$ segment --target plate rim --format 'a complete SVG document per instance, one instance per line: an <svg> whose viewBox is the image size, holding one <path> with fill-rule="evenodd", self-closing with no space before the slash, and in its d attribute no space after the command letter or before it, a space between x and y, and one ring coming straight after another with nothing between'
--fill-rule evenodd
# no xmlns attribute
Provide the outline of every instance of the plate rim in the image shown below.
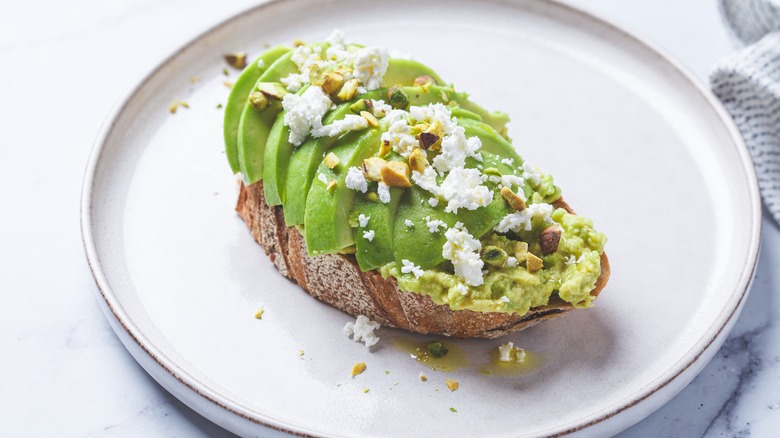
<svg viewBox="0 0 780 438"><path fill-rule="evenodd" d="M112 317L117 324L110 324L123 344L131 353L140 349L152 362L133 356L152 377L160 383L163 378L172 378L194 395L233 415L260 426L299 436L323 436L321 432L311 431L271 418L228 397L196 378L169 358L145 336L143 332L126 313L123 306L111 289L97 253L92 223L93 191L101 156L117 120L125 111L129 103L150 80L182 54L215 32L233 23L246 14L255 14L262 10L283 3L326 3L334 0L267 0L231 15L194 36L159 62L119 99L109 112L99 130L90 152L82 182L80 205L80 225L82 241L88 264L98 290L98 298L107 318ZM658 376L645 388L628 397L624 403L608 408L609 412L566 425L552 432L552 436L562 436L578 432L604 422L641 403L665 388L702 359L715 343L721 344L735 321L749 292L756 270L760 251L762 224L762 206L758 189L757 178L748 149L734 121L718 99L691 71L672 55L633 29L620 25L587 10L558 0L491 0L491 2L522 8L529 5L560 10L575 15L593 25L608 29L641 46L674 69L706 102L726 129L732 144L736 149L750 194L751 239L748 246L748 253L739 278L726 306L714 324L701 336L703 340L711 333L709 339L690 350L665 372ZM163 385L170 393L213 423L217 419L202 412L167 385ZM154 371L165 371L160 378ZM641 421L648 413L630 424ZM711 354L702 367L712 358ZM153 371L146 366L157 367ZM124 333L117 332L120 326ZM128 345L130 339L135 345Z"/></svg>

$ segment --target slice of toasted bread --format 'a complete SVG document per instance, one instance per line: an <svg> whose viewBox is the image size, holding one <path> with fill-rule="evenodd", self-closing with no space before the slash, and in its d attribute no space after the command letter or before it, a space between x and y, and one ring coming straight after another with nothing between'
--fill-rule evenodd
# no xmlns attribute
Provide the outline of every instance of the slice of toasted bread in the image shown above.
<svg viewBox="0 0 780 438"><path fill-rule="evenodd" d="M449 306L436 304L427 295L405 292L399 289L395 278L384 279L377 271L361 272L354 256L335 254L312 257L307 254L305 241L296 227L286 227L281 206L269 207L264 200L262 181L248 186L241 184L236 210L247 225L252 235L262 246L272 262L282 275L297 283L311 295L354 316L363 315L386 326L396 327L424 334L435 334L465 338L494 338L532 326L542 321L554 318L573 309L572 305L554 296L546 306L535 308L525 315L492 312L488 313L465 310L454 311ZM596 297L607 283L610 273L609 261L605 253L601 255L601 273L591 294ZM574 213L562 198L553 204Z"/></svg>

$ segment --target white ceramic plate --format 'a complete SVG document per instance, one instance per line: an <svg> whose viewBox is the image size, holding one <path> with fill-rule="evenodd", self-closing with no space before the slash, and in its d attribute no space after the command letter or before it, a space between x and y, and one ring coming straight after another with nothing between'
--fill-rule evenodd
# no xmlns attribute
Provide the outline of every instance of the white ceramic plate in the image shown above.
<svg viewBox="0 0 780 438"><path fill-rule="evenodd" d="M302 434L336 436L497 436L616 433L647 416L685 386L715 353L735 320L748 289L756 261L760 229L760 210L754 174L737 132L713 97L663 55L615 27L570 7L543 1L407 1L382 2L298 0L261 5L203 34L151 73L112 114L91 157L84 185L82 218L85 246L109 319L125 345L156 380L194 409L229 430L245 435L268 434L266 427ZM321 39L338 26L351 40L397 49L427 63L484 106L511 114L510 134L524 157L555 175L568 201L607 234L613 276L594 307L499 340L448 341L466 351L474 365L449 373L428 371L428 383L417 378L424 368L388 341L405 334L385 328L380 349L372 353L345 338L340 329L350 317L317 301L279 275L233 211L237 188L222 151L220 108L227 96L221 54L240 49L256 55L268 44ZM536 354L540 363L526 374L502 377L478 372L496 346L508 339ZM368 370L353 380L349 372L355 361L366 361ZM191 105L172 116L166 108L177 98ZM450 393L443 384L445 377L460 380L460 389ZM252 316L262 303L267 311L260 321Z"/></svg>

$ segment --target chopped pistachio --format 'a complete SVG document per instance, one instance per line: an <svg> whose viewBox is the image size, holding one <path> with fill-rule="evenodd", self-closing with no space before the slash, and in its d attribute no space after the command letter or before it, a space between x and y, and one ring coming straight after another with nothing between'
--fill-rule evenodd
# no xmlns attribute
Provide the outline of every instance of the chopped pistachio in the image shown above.
<svg viewBox="0 0 780 438"><path fill-rule="evenodd" d="M354 97L357 92L357 89L359 84L358 80L353 78L344 83L337 95L338 99L345 102L350 100Z"/></svg>
<svg viewBox="0 0 780 438"><path fill-rule="evenodd" d="M379 157L371 157L364 160L362 165L364 176L370 181L378 182L382 180L382 169L388 164L385 160Z"/></svg>
<svg viewBox="0 0 780 438"><path fill-rule="evenodd" d="M422 132L418 136L422 147L426 149L431 149L433 150L440 149L441 144L441 140L444 135L444 128L438 120L436 120Z"/></svg>
<svg viewBox="0 0 780 438"><path fill-rule="evenodd" d="M255 317L257 319L262 319L262 316L264 312L264 307L262 306L261 305L257 311L256 310Z"/></svg>
<svg viewBox="0 0 780 438"><path fill-rule="evenodd" d="M394 108L399 109L405 109L408 105L408 97L406 93L398 86L393 86L388 91L388 96L390 105Z"/></svg>
<svg viewBox="0 0 780 438"><path fill-rule="evenodd" d="M255 91L250 94L248 100L250 104L255 111L262 111L266 109L270 104L270 102L266 95L259 91Z"/></svg>
<svg viewBox="0 0 780 438"><path fill-rule="evenodd" d="M330 180L326 186L326 190L330 192L331 191L336 187L337 183L337 181L335 180Z"/></svg>
<svg viewBox="0 0 780 438"><path fill-rule="evenodd" d="M259 82L256 86L257 91L258 91L265 95L268 99L280 100L288 93L282 84L278 82Z"/></svg>
<svg viewBox="0 0 780 438"><path fill-rule="evenodd" d="M375 116L371 113L367 111L361 111L360 114L368 123L371 127L378 127L379 123Z"/></svg>
<svg viewBox="0 0 780 438"><path fill-rule="evenodd" d="M293 45L296 47L299 47L305 45L304 41L298 38L297 38L293 41Z"/></svg>
<svg viewBox="0 0 780 438"><path fill-rule="evenodd" d="M351 74L354 70L346 65L341 65L333 69L334 72L341 74L345 76Z"/></svg>
<svg viewBox="0 0 780 438"><path fill-rule="evenodd" d="M450 391L454 391L458 389L459 387L459 383L457 380L453 379L446 379L445 382L447 386Z"/></svg>
<svg viewBox="0 0 780 438"><path fill-rule="evenodd" d="M329 169L334 169L340 162L339 158L333 152L329 152L324 158L323 162L324 162Z"/></svg>
<svg viewBox="0 0 780 438"><path fill-rule="evenodd" d="M229 76L229 70L227 68L223 68L222 72L224 76Z"/></svg>
<svg viewBox="0 0 780 438"><path fill-rule="evenodd" d="M380 144L380 149L378 155L379 157L383 157L387 155L392 149L390 142L387 140L383 140L381 146Z"/></svg>
<svg viewBox="0 0 780 438"><path fill-rule="evenodd" d="M304 350L300 349L299 351L298 349L298 356L302 358L303 358L305 353Z"/></svg>
<svg viewBox="0 0 780 438"><path fill-rule="evenodd" d="M344 76L338 73L332 71L325 74L323 82L321 86L323 90L326 94L330 95L334 93L340 89L344 83Z"/></svg>
<svg viewBox="0 0 780 438"><path fill-rule="evenodd" d="M365 99L361 99L350 105L350 111L356 114L359 114L365 111L370 111L373 107L371 100Z"/></svg>
<svg viewBox="0 0 780 438"><path fill-rule="evenodd" d="M406 163L397 161L391 161L381 168L381 180L389 186L406 188L411 186L410 175L410 171L409 167Z"/></svg>
<svg viewBox="0 0 780 438"><path fill-rule="evenodd" d="M426 156L424 152L418 148L414 148L408 158L409 166L411 170L419 172L423 172L425 168L429 166L429 163Z"/></svg>
<svg viewBox="0 0 780 438"><path fill-rule="evenodd" d="M200 78L197 76L193 76L191 77L190 78L190 82L191 84L195 84L195 83L199 82Z"/></svg>
<svg viewBox="0 0 780 438"><path fill-rule="evenodd" d="M225 61L232 67L238 69L242 69L246 67L247 63L247 54L244 52L236 52L234 53L229 53L224 55Z"/></svg>
<svg viewBox="0 0 780 438"><path fill-rule="evenodd" d="M432 77L428 75L422 75L424 76L419 76L414 80L414 84L420 86L425 90L427 91L427 90L430 85L434 85L437 83L436 82L433 77Z"/></svg>
<svg viewBox="0 0 780 438"><path fill-rule="evenodd" d="M449 410L454 413L455 413L459 412L453 407L450 407Z"/></svg>
<svg viewBox="0 0 780 438"><path fill-rule="evenodd" d="M485 246L482 252L482 260L486 263L499 268L503 266L506 262L508 257L507 253L502 249L495 246Z"/></svg>
<svg viewBox="0 0 780 438"><path fill-rule="evenodd" d="M501 172L497 169L493 167L489 167L491 168L486 168L481 172L487 175L500 176L498 177L502 176Z"/></svg>
<svg viewBox="0 0 780 438"><path fill-rule="evenodd" d="M178 99L177 99L170 105L168 109L171 114L175 114L176 113L178 109L179 103Z"/></svg>
<svg viewBox="0 0 780 438"><path fill-rule="evenodd" d="M528 243L520 241L508 240L505 245L505 248L508 254L511 254L515 256L519 262L525 261L528 250Z"/></svg>
<svg viewBox="0 0 780 438"><path fill-rule="evenodd" d="M539 237L539 242L541 249L543 255L548 255L554 253L557 249L560 241L561 235L561 228L557 225L552 225L543 230Z"/></svg>
<svg viewBox="0 0 780 438"><path fill-rule="evenodd" d="M230 89L232 89L233 85L233 82L229 81L223 81L223 85Z"/></svg>
<svg viewBox="0 0 780 438"><path fill-rule="evenodd" d="M223 108L223 104L222 103L218 103L216 106L217 109L219 109Z"/></svg>
<svg viewBox="0 0 780 438"><path fill-rule="evenodd" d="M522 198L507 187L502 187L500 194L514 210L521 211L526 208L526 205Z"/></svg>
<svg viewBox="0 0 780 438"><path fill-rule="evenodd" d="M542 259L530 252L526 252L526 265L528 272L534 272L538 271L543 268L543 263Z"/></svg>
<svg viewBox="0 0 780 438"><path fill-rule="evenodd" d="M435 341L427 344L426 347L427 351L435 358L442 358L447 354L449 350L439 341Z"/></svg>
<svg viewBox="0 0 780 438"><path fill-rule="evenodd" d="M363 362L359 362L355 363L352 369L351 373L353 377L360 374L365 371L367 367L365 363Z"/></svg>
<svg viewBox="0 0 780 438"><path fill-rule="evenodd" d="M369 388L364 388L363 393L367 393L371 390Z"/></svg>
<svg viewBox="0 0 780 438"><path fill-rule="evenodd" d="M428 379L426 375L421 372L419 375L420 380L424 382L426 382Z"/></svg>
<svg viewBox="0 0 780 438"><path fill-rule="evenodd" d="M374 202L378 201L378 197L377 193L373 192L369 192L371 193L368 193L367 197L370 201Z"/></svg>
<svg viewBox="0 0 780 438"><path fill-rule="evenodd" d="M188 109L190 108L189 103L185 101L181 101L181 106L184 108Z"/></svg>
<svg viewBox="0 0 780 438"><path fill-rule="evenodd" d="M435 135L428 132L421 132L419 135L419 141L421 145L424 149L433 149L433 147L441 138Z"/></svg>

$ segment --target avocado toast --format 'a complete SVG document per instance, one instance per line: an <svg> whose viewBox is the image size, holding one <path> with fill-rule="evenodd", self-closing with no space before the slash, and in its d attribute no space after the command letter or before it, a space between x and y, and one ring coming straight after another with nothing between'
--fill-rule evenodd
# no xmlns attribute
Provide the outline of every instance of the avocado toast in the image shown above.
<svg viewBox="0 0 780 438"><path fill-rule="evenodd" d="M225 146L232 170L242 176L237 211L282 275L296 282L311 295L353 315L364 315L382 324L415 331L461 337L497 337L578 308L589 307L606 284L610 270L603 248L607 238L566 204L552 178L522 160L506 134L507 115L485 110L442 80L432 69L412 60L390 58L384 49L345 43L342 32L336 31L324 42L292 48L272 47L245 69L230 95L225 113Z"/></svg>

